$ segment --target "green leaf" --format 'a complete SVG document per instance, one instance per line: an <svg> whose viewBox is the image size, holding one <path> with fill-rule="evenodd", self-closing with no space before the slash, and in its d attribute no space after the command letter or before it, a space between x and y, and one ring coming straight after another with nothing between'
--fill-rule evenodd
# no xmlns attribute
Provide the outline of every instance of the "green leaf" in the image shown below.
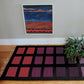
<svg viewBox="0 0 84 84"><path fill-rule="evenodd" d="M72 58L70 59L74 60L74 62L76 62L76 58L79 56L81 56L81 60L84 55L84 33L81 37L81 39L78 39L78 37L68 37L66 40L66 44L64 50L64 52L67 58Z"/></svg>

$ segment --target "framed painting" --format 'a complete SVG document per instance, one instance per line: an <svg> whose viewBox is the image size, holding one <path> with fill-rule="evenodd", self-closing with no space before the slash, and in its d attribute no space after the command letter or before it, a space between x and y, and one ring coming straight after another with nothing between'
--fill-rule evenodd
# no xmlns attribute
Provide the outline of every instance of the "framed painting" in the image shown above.
<svg viewBox="0 0 84 84"><path fill-rule="evenodd" d="M53 24L52 26L53 22L52 18L53 20L52 15L52 5L23 5L24 20L26 33L52 33L53 31Z"/></svg>

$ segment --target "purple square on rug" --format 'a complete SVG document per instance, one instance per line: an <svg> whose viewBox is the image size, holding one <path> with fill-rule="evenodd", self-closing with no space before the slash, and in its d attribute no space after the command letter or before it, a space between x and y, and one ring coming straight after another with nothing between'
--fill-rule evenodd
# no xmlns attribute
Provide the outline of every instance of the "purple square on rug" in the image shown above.
<svg viewBox="0 0 84 84"><path fill-rule="evenodd" d="M43 56L37 56L36 55L34 64L42 64L43 58Z"/></svg>
<svg viewBox="0 0 84 84"><path fill-rule="evenodd" d="M53 77L53 68L51 67L46 67L44 68L43 77Z"/></svg>
<svg viewBox="0 0 84 84"><path fill-rule="evenodd" d="M75 62L70 59L68 59L68 64L77 64Z"/></svg>
<svg viewBox="0 0 84 84"><path fill-rule="evenodd" d="M34 67L32 70L32 77L40 77L41 73L41 67Z"/></svg>
<svg viewBox="0 0 84 84"><path fill-rule="evenodd" d="M56 56L56 64L65 64L64 57L65 56Z"/></svg>
<svg viewBox="0 0 84 84"><path fill-rule="evenodd" d="M54 48L52 47L47 47L46 52L46 54L53 54L54 52Z"/></svg>
<svg viewBox="0 0 84 84"><path fill-rule="evenodd" d="M72 77L79 77L79 72L78 67L69 67L69 76Z"/></svg>
<svg viewBox="0 0 84 84"><path fill-rule="evenodd" d="M45 59L45 64L53 64L53 56L46 56Z"/></svg>
<svg viewBox="0 0 84 84"><path fill-rule="evenodd" d="M82 75L84 78L84 67L81 67Z"/></svg>
<svg viewBox="0 0 84 84"><path fill-rule="evenodd" d="M40 47L42 48L37 48L37 54L44 54L44 47Z"/></svg>
<svg viewBox="0 0 84 84"><path fill-rule="evenodd" d="M56 54L63 54L63 47L56 47Z"/></svg>
<svg viewBox="0 0 84 84"><path fill-rule="evenodd" d="M84 58L82 58L80 62L80 64L84 64Z"/></svg>
<svg viewBox="0 0 84 84"><path fill-rule="evenodd" d="M56 77L65 77L66 75L66 71L65 67L56 67Z"/></svg>

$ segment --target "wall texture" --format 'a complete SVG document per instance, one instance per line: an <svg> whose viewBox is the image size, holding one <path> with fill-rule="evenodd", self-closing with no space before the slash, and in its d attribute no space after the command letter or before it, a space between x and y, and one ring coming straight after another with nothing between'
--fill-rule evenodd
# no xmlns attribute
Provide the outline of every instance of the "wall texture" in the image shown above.
<svg viewBox="0 0 84 84"><path fill-rule="evenodd" d="M0 0L0 39L18 38L54 38L73 36L73 35L75 36L79 36L84 33L84 0ZM25 34L24 22L23 18L22 9L22 4L39 4L37 5L41 4L43 5L44 4L53 4L53 30L54 30L53 34Z"/></svg>

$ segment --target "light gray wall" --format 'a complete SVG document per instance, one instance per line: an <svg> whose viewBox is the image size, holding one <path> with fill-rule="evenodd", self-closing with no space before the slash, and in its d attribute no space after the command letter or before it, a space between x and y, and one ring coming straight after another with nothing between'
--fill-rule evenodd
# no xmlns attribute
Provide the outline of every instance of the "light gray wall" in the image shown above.
<svg viewBox="0 0 84 84"><path fill-rule="evenodd" d="M72 35L77 36L79 36L84 33L84 0L0 0L0 39L4 38L8 39L9 38L25 38L23 37L28 38L45 38L54 37L52 38L57 37L61 37L74 36ZM53 19L54 24L53 26L54 30L53 34L27 34L26 36L25 32L23 16L22 11L21 5L23 4L43 4L41 5L46 4L53 4L53 17L54 21Z"/></svg>

